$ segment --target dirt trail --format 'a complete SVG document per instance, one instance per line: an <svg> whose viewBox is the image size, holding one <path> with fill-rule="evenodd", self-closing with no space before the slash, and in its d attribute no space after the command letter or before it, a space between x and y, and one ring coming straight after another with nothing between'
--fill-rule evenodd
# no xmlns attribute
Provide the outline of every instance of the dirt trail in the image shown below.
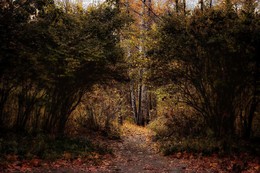
<svg viewBox="0 0 260 173"><path fill-rule="evenodd" d="M123 141L115 143L111 146L114 151L115 157L110 166L110 168L108 168L109 172L128 173L141 173L145 172L154 173L175 173L184 172L186 165L180 163L176 164L174 163L180 162L176 159L170 159L161 155L157 150L155 144L152 140L153 132L145 128L139 127L129 124L125 124L122 131L123 131L122 140Z"/></svg>

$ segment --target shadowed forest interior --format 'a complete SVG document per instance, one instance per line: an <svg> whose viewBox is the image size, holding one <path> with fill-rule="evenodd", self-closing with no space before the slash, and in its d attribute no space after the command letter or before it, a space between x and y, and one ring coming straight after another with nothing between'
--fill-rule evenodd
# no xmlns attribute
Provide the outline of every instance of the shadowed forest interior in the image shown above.
<svg viewBox="0 0 260 173"><path fill-rule="evenodd" d="M42 172L46 167L52 172L98 172L182 172L260 172L260 65L260 4L258 0L109 0L102 1L65 0L0 0L0 172ZM130 164L135 161L145 165L134 168ZM209 165L203 167L203 161ZM79 166L72 169L73 164Z"/></svg>

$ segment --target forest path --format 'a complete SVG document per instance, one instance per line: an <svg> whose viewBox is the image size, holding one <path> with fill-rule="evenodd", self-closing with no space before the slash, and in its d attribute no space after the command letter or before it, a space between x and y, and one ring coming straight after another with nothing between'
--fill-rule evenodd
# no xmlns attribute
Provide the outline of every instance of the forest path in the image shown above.
<svg viewBox="0 0 260 173"><path fill-rule="evenodd" d="M152 173L175 173L184 172L186 165L179 163L180 161L178 159L168 158L163 156L159 153L155 143L152 140L152 138L155 134L150 130L146 128L140 127L127 123L125 123L122 128L122 141L114 143L111 146L114 152L115 157L112 162L108 168L109 172L128 173L143 173L147 172Z"/></svg>

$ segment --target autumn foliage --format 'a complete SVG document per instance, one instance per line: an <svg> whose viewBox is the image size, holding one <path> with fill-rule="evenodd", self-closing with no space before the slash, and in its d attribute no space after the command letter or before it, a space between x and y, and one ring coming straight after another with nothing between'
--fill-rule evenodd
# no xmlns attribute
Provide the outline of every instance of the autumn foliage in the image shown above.
<svg viewBox="0 0 260 173"><path fill-rule="evenodd" d="M131 172L195 171L200 172L259 172L260 107L259 103L260 93L259 59L260 55L260 3L254 0L201 0L197 1L175 0L119 0L93 1L87 5L83 0L1 0L0 6L0 171L41 172L44 168L70 172L87 171L115 172L127 170ZM159 152L169 157L159 155ZM135 168L132 163L137 163Z"/></svg>

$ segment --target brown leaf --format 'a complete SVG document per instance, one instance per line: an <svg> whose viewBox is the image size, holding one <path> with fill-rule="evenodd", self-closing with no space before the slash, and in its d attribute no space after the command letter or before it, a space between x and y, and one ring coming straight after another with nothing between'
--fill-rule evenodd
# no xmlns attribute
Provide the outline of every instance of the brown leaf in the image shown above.
<svg viewBox="0 0 260 173"><path fill-rule="evenodd" d="M96 172L97 170L97 168L95 167L90 167L87 169L91 172Z"/></svg>
<svg viewBox="0 0 260 173"><path fill-rule="evenodd" d="M145 165L143 168L143 170L154 170L154 168L150 165Z"/></svg>
<svg viewBox="0 0 260 173"><path fill-rule="evenodd" d="M33 167L37 167L41 166L41 160L37 159L33 159L32 161L31 159L31 164Z"/></svg>
<svg viewBox="0 0 260 173"><path fill-rule="evenodd" d="M13 154L10 154L6 155L6 160L12 162L13 162L18 160L18 156Z"/></svg>
<svg viewBox="0 0 260 173"><path fill-rule="evenodd" d="M258 165L254 167L255 170L260 171L260 165Z"/></svg>
<svg viewBox="0 0 260 173"><path fill-rule="evenodd" d="M182 154L183 153L179 152L176 154L176 158L180 159L182 156Z"/></svg>
<svg viewBox="0 0 260 173"><path fill-rule="evenodd" d="M215 168L219 167L218 166L218 163L210 163L210 167Z"/></svg>

